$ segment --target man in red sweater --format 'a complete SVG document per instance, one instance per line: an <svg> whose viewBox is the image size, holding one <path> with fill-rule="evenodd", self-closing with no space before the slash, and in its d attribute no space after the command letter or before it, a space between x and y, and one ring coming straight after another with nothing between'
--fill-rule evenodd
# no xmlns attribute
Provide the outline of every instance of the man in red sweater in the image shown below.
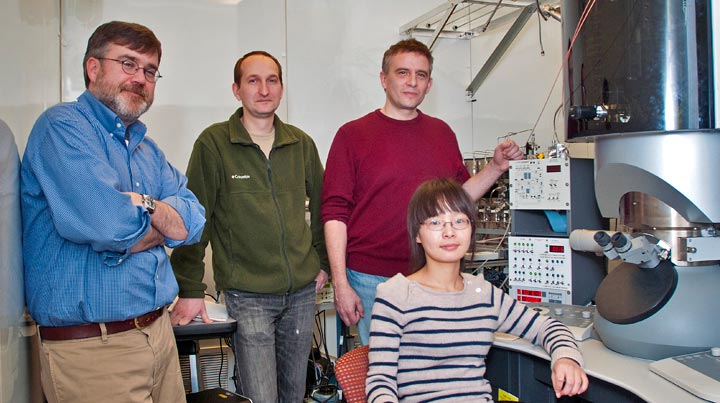
<svg viewBox="0 0 720 403"><path fill-rule="evenodd" d="M370 317L376 286L396 274L409 269L409 251L405 219L409 200L420 183L432 178L452 178L460 182L473 199L481 197L509 167L509 161L523 158L523 154L513 141L506 141L496 147L493 158L482 171L471 177L465 167L454 132L444 121L422 113L418 108L433 84L431 77L433 58L428 48L416 39L407 39L394 44L384 54L380 79L386 94L386 101L383 107L342 126L336 134L327 159L322 196L322 217L334 291L336 311L346 325L357 324L362 343L367 344L369 340Z"/></svg>

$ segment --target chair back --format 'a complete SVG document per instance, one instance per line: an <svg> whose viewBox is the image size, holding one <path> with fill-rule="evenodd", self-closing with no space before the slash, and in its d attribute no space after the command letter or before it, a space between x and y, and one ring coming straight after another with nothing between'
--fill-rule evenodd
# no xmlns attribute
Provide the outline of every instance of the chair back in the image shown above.
<svg viewBox="0 0 720 403"><path fill-rule="evenodd" d="M347 403L366 403L366 399L365 386L368 369L368 358L369 346L365 345L354 349L344 354L336 360L335 369L335 375L344 397Z"/></svg>

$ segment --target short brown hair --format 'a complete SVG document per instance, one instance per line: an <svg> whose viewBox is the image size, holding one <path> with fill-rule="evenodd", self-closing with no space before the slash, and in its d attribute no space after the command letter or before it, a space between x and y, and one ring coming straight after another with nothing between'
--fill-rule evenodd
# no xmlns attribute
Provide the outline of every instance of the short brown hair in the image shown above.
<svg viewBox="0 0 720 403"><path fill-rule="evenodd" d="M234 68L234 82L238 85L240 85L240 81L242 77L242 72L241 65L243 61L252 56L258 55L267 57L274 61L278 69L278 73L279 79L281 84L283 84L282 73L282 69L281 65L277 59L273 56L267 52L263 51L256 50L248 53L243 56L239 59L237 61Z"/></svg>
<svg viewBox="0 0 720 403"><path fill-rule="evenodd" d="M120 21L112 21L99 26L89 38L86 51L83 62L83 69L86 88L88 87L90 82L86 67L87 61L90 57L99 58L104 57L109 45L113 44L127 47L135 51L146 54L157 54L159 64L162 54L161 43L150 29L140 24Z"/></svg>
<svg viewBox="0 0 720 403"><path fill-rule="evenodd" d="M383 56L382 65L382 70L385 74L389 73L390 63L392 57L398 54L411 52L412 53L416 53L426 57L430 66L430 73L432 72L433 62L433 57L428 47L423 43L413 38L401 40L386 50Z"/></svg>
<svg viewBox="0 0 720 403"><path fill-rule="evenodd" d="M471 224L471 238L470 247L474 249L477 209L475 203L459 183L451 179L432 179L421 184L414 193L409 203L407 217L407 226L409 238L411 257L410 274L425 266L427 262L423 246L415 241L419 232L420 226L429 218L437 216L446 212L459 212L467 215Z"/></svg>

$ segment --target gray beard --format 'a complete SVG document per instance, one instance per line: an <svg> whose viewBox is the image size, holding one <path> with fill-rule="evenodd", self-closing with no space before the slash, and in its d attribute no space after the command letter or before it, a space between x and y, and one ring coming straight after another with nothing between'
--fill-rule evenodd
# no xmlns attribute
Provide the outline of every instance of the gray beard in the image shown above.
<svg viewBox="0 0 720 403"><path fill-rule="evenodd" d="M148 110L150 105L146 102L143 102L138 108L132 108L117 94L114 98L102 99L99 99L117 114L120 119L124 122L134 122L138 120L140 116Z"/></svg>
<svg viewBox="0 0 720 403"><path fill-rule="evenodd" d="M127 88L117 88L109 89L102 81L98 83L94 92L97 98L110 109L117 114L120 119L124 122L134 122L138 120L141 115L147 111L152 104L153 100L152 98L134 107L121 97L120 93L123 89L128 90L132 90ZM144 88L135 88L139 92L144 92ZM146 98L147 100L147 94L145 94Z"/></svg>

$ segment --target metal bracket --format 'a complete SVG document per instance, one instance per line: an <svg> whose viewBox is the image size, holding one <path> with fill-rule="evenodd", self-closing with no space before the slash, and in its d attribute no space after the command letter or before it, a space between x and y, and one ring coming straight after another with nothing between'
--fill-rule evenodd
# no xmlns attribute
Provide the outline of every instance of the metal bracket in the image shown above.
<svg viewBox="0 0 720 403"><path fill-rule="evenodd" d="M473 96L477 90L497 64L520 32L524 28L530 17L537 9L533 4L525 7L488 59L467 88L465 92Z"/></svg>
<svg viewBox="0 0 720 403"><path fill-rule="evenodd" d="M720 261L720 237L690 237L686 238L677 238L677 247L674 252L675 261L684 262L701 262Z"/></svg>

